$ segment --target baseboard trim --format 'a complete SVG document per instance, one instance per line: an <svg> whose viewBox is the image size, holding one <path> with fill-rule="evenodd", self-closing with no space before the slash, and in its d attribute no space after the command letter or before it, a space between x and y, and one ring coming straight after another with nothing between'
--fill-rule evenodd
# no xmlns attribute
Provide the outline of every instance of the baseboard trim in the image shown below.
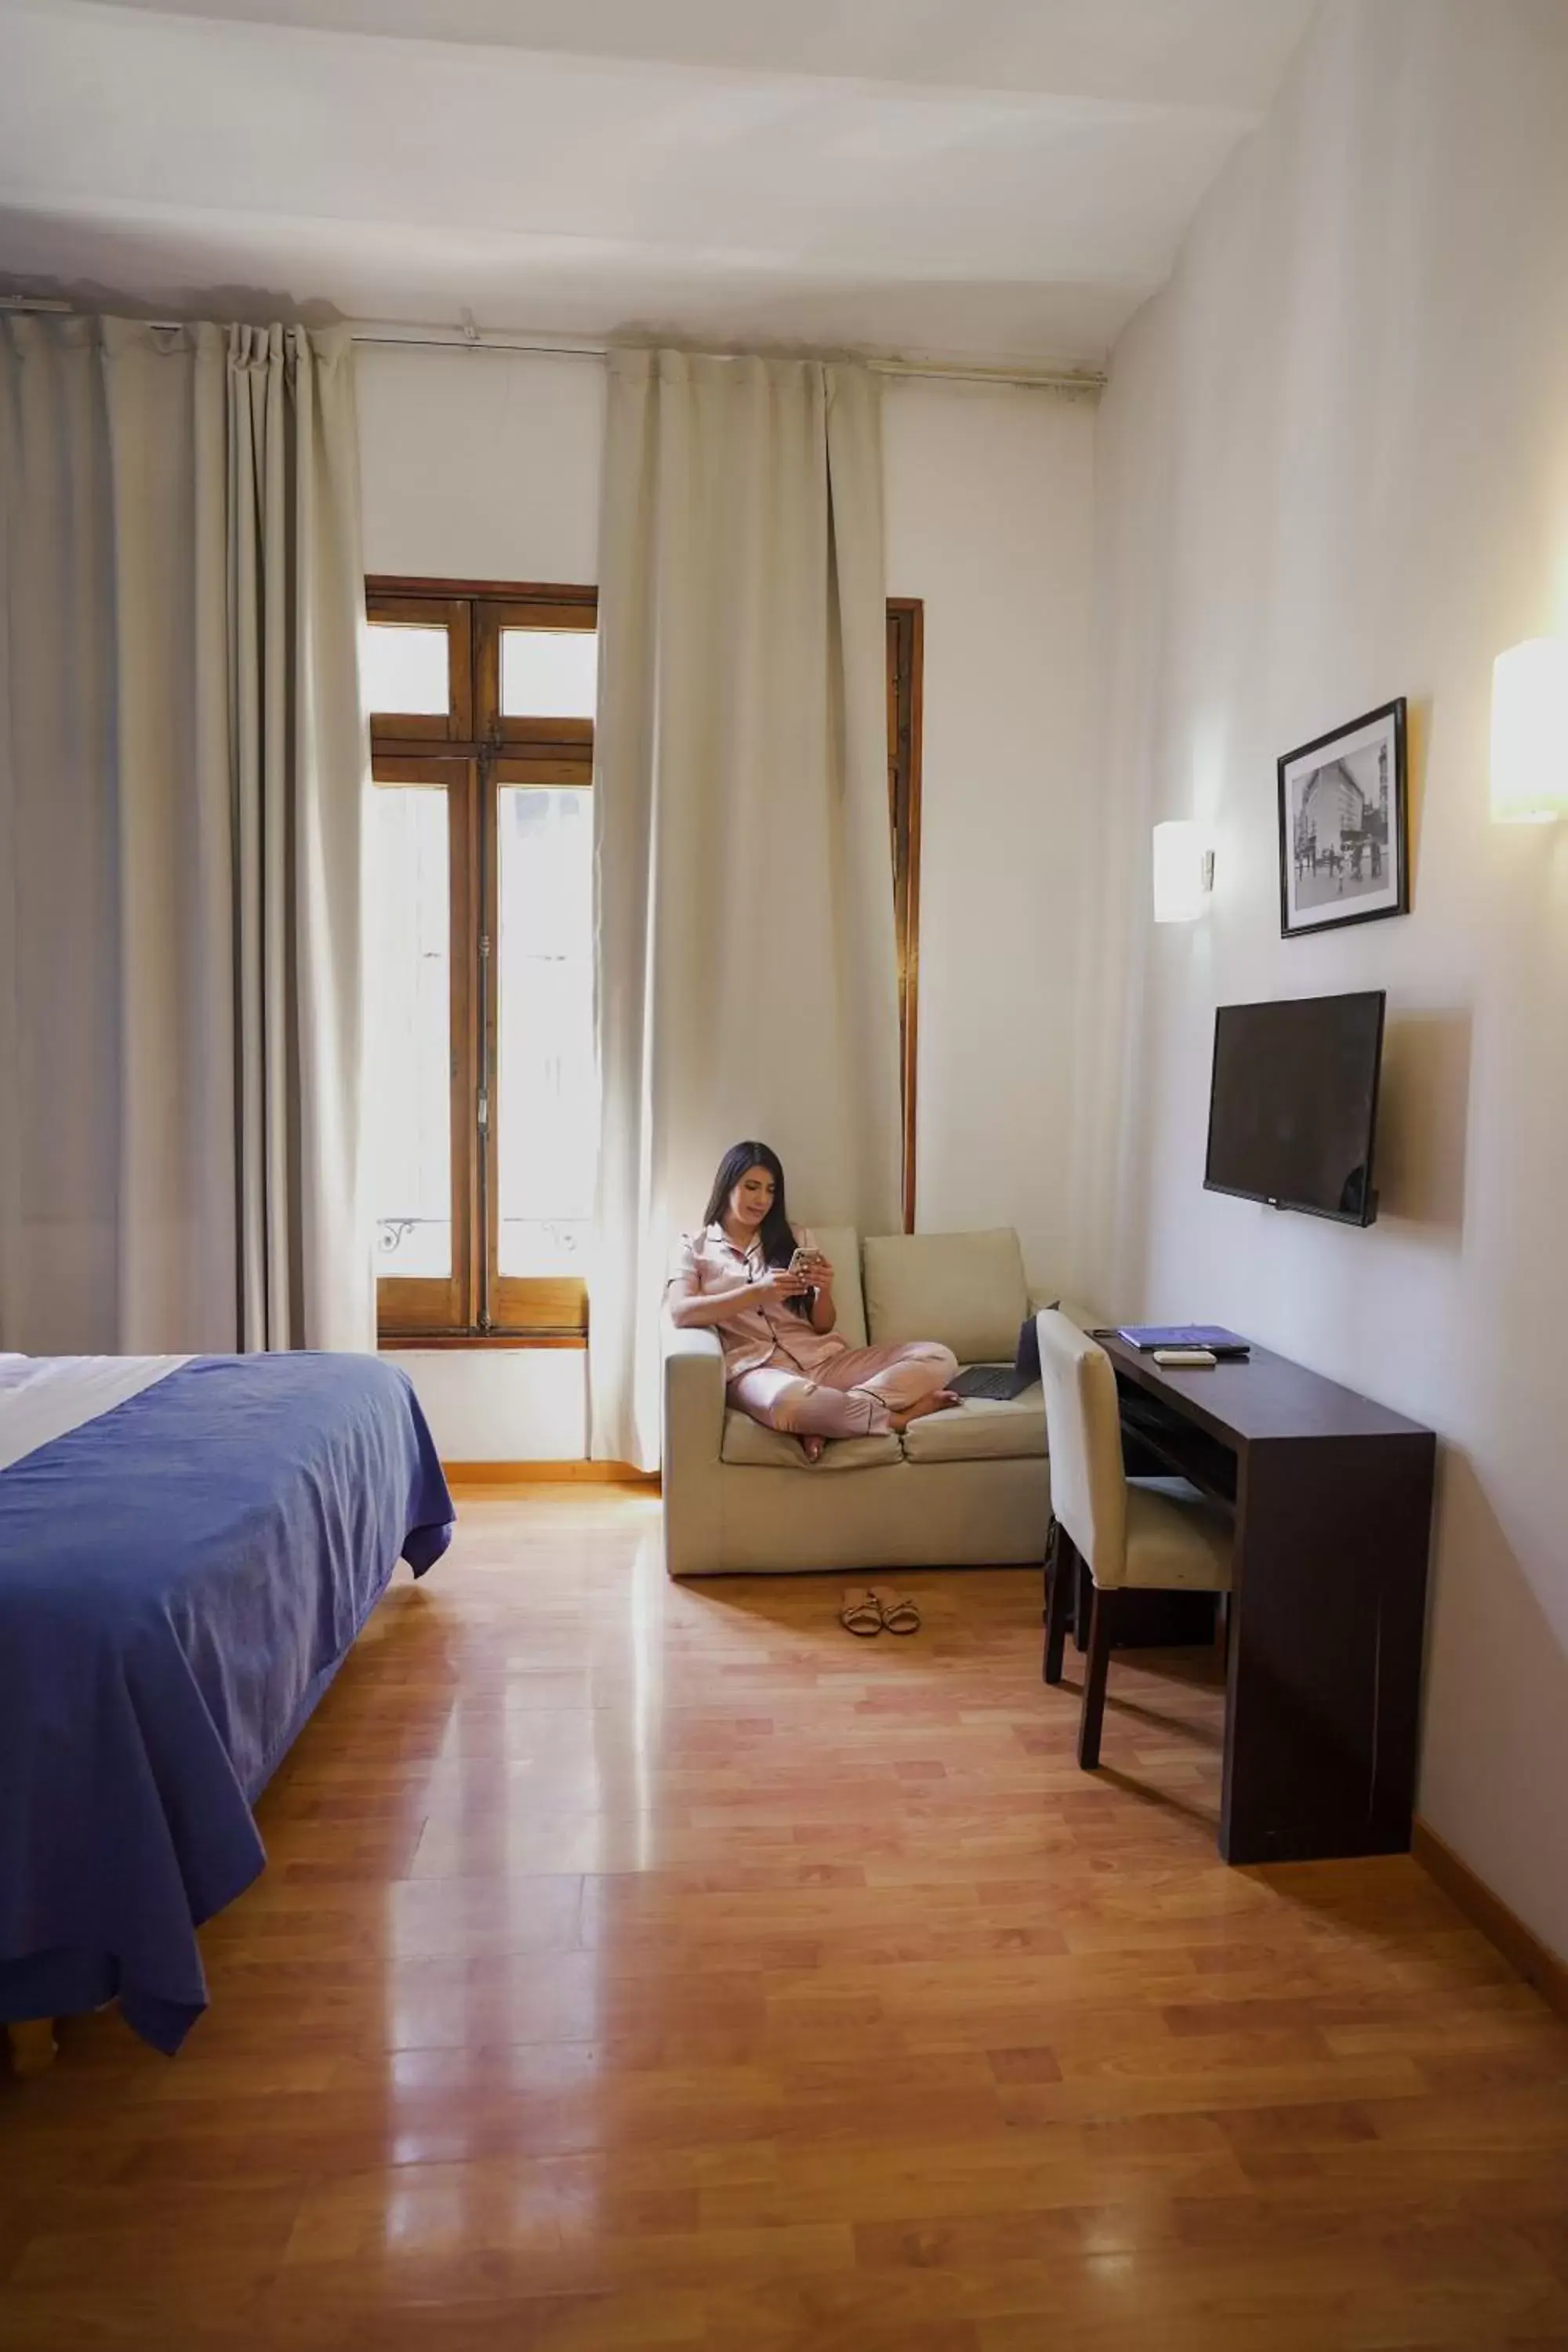
<svg viewBox="0 0 1568 2352"><path fill-rule="evenodd" d="M447 1461L442 1465L449 1484L456 1486L511 1486L528 1484L605 1484L658 1489L661 1483L658 1472L642 1472L624 1462L573 1460L523 1460L516 1461Z"/></svg>
<svg viewBox="0 0 1568 2352"><path fill-rule="evenodd" d="M1413 1856L1472 1923L1559 2015L1568 2018L1568 1963L1552 1952L1423 1820L1415 1820L1412 1843Z"/></svg>

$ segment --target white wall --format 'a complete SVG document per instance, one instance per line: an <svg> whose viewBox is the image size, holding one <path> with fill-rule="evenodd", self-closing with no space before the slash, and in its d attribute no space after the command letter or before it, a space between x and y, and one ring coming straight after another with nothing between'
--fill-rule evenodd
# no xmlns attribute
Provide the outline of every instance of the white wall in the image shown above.
<svg viewBox="0 0 1568 2352"><path fill-rule="evenodd" d="M563 1462L587 1457L585 1360L582 1350L559 1348L388 1350L388 1360L403 1368L414 1383L443 1462L483 1463L536 1461Z"/></svg>
<svg viewBox="0 0 1568 2352"><path fill-rule="evenodd" d="M1430 1824L1560 1953L1568 1945L1568 1450L1563 1433L1568 1267L1563 1228L1568 1121L1568 830L1494 827L1487 812L1489 669L1499 649L1568 622L1568 13L1553 0L1330 0L1274 112L1210 197L1169 289L1138 318L1117 351L1099 445L1105 606L1102 732L1112 887L1089 933L1117 944L1101 977L1121 1024L1098 1040L1107 1084L1090 1185L1107 1210L1097 1234L1118 1306L1223 1320L1437 1427L1443 1442L1420 1805ZM1381 1223L1366 1234L1258 1210L1201 1191L1213 1008L1220 1002L1376 986L1390 992ZM1414 912L1407 918L1287 942L1279 938L1274 761L1279 752L1401 692L1414 715ZM1206 921L1157 931L1146 921L1149 823L1194 813L1217 834L1216 893Z"/></svg>
<svg viewBox="0 0 1568 2352"><path fill-rule="evenodd" d="M1057 1163L1068 1111L1070 1013L1056 971L1057 935L1079 894L1073 868L1090 748L1089 585L1092 572L1093 405L1081 397L902 379L888 384L885 455L890 593L923 597L926 606L919 1222L928 1229L1009 1223L1020 1228L1032 1275L1064 1280L1065 1229ZM364 537L370 572L460 578L591 582L595 576L605 378L595 360L366 345L358 359ZM447 1459L557 1459L582 1454L584 1358L557 1351L408 1353L405 1358Z"/></svg>
<svg viewBox="0 0 1568 2352"><path fill-rule="evenodd" d="M468 579L591 584L596 580L600 478L605 394L605 370L597 359L409 345L367 345L356 353L365 558L371 572Z"/></svg>
<svg viewBox="0 0 1568 2352"><path fill-rule="evenodd" d="M1030 1274L1041 1283L1070 1286L1061 1145L1070 1113L1072 1016L1060 970L1060 941L1077 920L1091 740L1094 403L1087 397L935 381L893 380L884 407L889 593L924 599L925 653L916 1222L932 1231L1013 1224L1020 1233Z"/></svg>

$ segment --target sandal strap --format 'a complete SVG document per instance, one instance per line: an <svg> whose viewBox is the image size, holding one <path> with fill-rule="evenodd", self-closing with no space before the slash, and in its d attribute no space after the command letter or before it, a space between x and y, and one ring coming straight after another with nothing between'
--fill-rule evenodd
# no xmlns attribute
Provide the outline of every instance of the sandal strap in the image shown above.
<svg viewBox="0 0 1568 2352"><path fill-rule="evenodd" d="M882 1613L874 1593L868 1590L850 1589L845 1592L842 1605L838 1614L841 1626L854 1633L867 1636L881 1632L883 1624Z"/></svg>

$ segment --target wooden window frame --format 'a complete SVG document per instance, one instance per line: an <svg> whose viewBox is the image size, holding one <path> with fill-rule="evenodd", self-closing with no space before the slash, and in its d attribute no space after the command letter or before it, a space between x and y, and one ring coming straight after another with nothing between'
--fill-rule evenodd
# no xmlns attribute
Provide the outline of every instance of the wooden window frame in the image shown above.
<svg viewBox="0 0 1568 2352"><path fill-rule="evenodd" d="M597 591L586 591L569 597L563 592L541 589L523 593L503 592L475 601L478 709L492 715L491 739L496 746L568 760L586 758L591 775L595 724L590 719L509 717L501 710L500 640L507 628L524 628L571 632L596 627Z"/></svg>
<svg viewBox="0 0 1568 2352"><path fill-rule="evenodd" d="M597 622L597 591L576 585L494 583L378 575L366 580L366 617L372 624L441 626L448 633L448 714L372 713L372 773L377 784L437 783L449 791L453 1021L450 1104L452 1136L452 1273L447 1279L382 1278L378 1283L378 1334L383 1346L584 1345L587 1321L586 1284L579 1277L511 1277L500 1272L499 1122L493 1114L499 1036L497 886L499 792L507 785L592 787L593 721L580 719L510 719L500 709L500 638L506 627L594 629Z"/></svg>
<svg viewBox="0 0 1568 2352"><path fill-rule="evenodd" d="M447 806L450 1000L450 1074L448 1105L451 1166L451 1268L447 1278L383 1277L377 1281L377 1331L383 1341L469 1329L479 1318L480 1274L475 1245L481 1191L473 1109L479 1082L479 1007L471 945L479 921L480 883L479 772L473 758L416 756L376 751L373 756L373 774L379 789L433 784L446 792Z"/></svg>
<svg viewBox="0 0 1568 2352"><path fill-rule="evenodd" d="M482 1328L497 1333L585 1341L588 1312L586 1285L581 1277L507 1276L500 1269L499 1155L500 1122L492 1115L486 1138L488 1175L483 1203L486 1256L489 1276L490 1318ZM485 937L499 941L499 793L509 785L592 788L593 755L591 740L573 756L560 746L542 746L534 753L498 757L490 765L487 815L491 853L485 866ZM499 1070L500 1017L499 959L492 954L489 963L495 979L486 992L484 1068L490 1074Z"/></svg>
<svg viewBox="0 0 1568 2352"><path fill-rule="evenodd" d="M373 625L441 628L447 635L449 696L447 714L395 714L395 723L386 740L406 751L416 745L469 743L475 736L468 599L448 593L402 594L392 593L392 583L367 582L366 618ZM420 587L433 591L442 583L424 583ZM373 749L377 741L373 724Z"/></svg>
<svg viewBox="0 0 1568 2352"><path fill-rule="evenodd" d="M447 1280L385 1277L377 1282L380 1343L388 1347L584 1347L587 1329L586 1286L579 1278L505 1276L499 1272L499 1122L492 1114L499 1028L496 942L499 790L507 785L592 786L594 722L584 719L509 719L500 710L500 633L509 626L595 629L598 593L592 587L374 575L365 582L369 622L444 627L448 635L450 694L447 714L371 714L373 775L379 785L436 784L448 790L452 1009L451 1040L452 1270ZM898 971L904 1228L915 1229L923 612L921 600L895 598L887 604L889 797Z"/></svg>

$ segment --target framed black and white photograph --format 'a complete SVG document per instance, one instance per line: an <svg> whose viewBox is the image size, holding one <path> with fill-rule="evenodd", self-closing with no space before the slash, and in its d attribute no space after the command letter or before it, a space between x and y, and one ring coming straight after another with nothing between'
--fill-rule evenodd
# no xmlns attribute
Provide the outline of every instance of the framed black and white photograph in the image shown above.
<svg viewBox="0 0 1568 2352"><path fill-rule="evenodd" d="M1405 699L1401 698L1284 756L1278 761L1281 930L1284 937L1409 912Z"/></svg>

